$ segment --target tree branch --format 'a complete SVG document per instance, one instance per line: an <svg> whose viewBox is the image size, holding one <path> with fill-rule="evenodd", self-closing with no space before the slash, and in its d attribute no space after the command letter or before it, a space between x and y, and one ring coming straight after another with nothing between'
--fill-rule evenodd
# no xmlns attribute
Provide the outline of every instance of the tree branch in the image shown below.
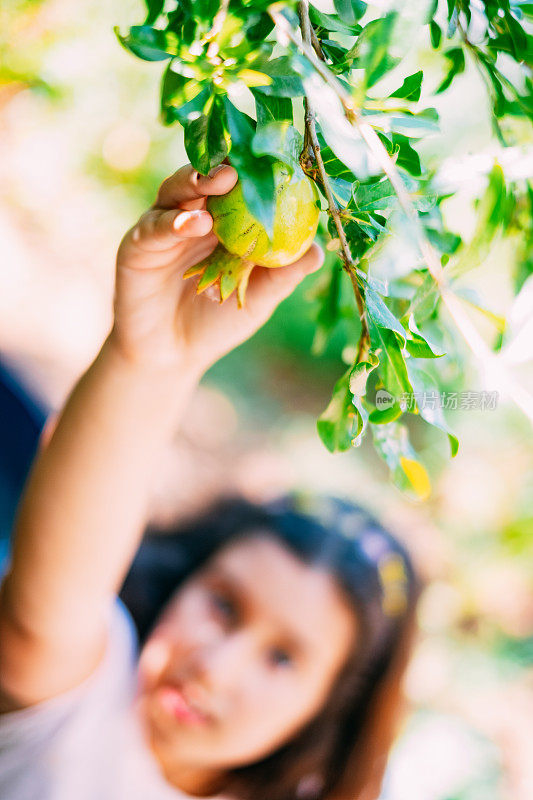
<svg viewBox="0 0 533 800"><path fill-rule="evenodd" d="M285 40L291 42L299 49L323 80L338 96L347 119L357 130L370 151L381 167L393 186L401 208L412 223L416 243L430 273L438 286L443 303L453 321L472 352L479 361L485 372L499 389L510 397L529 419L533 422L533 397L514 377L506 367L502 359L492 352L470 320L450 286L437 253L429 241L395 164L377 134L371 126L361 115L352 97L337 78L317 56L313 48L306 39L300 40L292 28L289 22L275 7L271 7L270 13L275 24ZM301 0L301 4L308 8L306 0Z"/></svg>
<svg viewBox="0 0 533 800"><path fill-rule="evenodd" d="M340 242L343 266L350 278L352 285L362 327L358 345L356 363L366 357L370 343L370 339L365 307L360 287L357 281L356 270L356 265L349 247L336 200L332 192L323 161L316 129L315 115L307 95L304 100L305 106L305 129L304 152L307 159L311 147L316 163L317 171L328 202L329 212L334 222ZM313 30L309 16L308 0L300 0L298 10L303 41L309 45L313 42ZM316 34L314 49L323 55Z"/></svg>

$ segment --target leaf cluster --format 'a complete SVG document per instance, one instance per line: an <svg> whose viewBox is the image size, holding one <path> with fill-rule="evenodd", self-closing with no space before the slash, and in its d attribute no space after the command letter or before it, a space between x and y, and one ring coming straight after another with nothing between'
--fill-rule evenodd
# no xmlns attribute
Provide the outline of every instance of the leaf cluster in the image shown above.
<svg viewBox="0 0 533 800"><path fill-rule="evenodd" d="M380 92L383 79L400 70L402 54L397 46L399 15L395 10L379 16L361 0L334 0L335 13L327 14L312 4L271 4L262 0L179 0L169 12L163 0L146 0L147 13L143 23L118 36L124 48L144 60L165 62L161 88L161 121L183 126L186 153L194 167L204 175L226 159L237 168L247 206L271 236L274 212L273 162L283 160L292 173L304 170L317 184L322 196L330 259L313 293L316 327L313 349L317 355L340 325L347 331L349 365L334 387L331 402L318 421L318 432L332 452L358 446L369 428L376 448L387 464L397 485L419 498L430 492L428 474L408 438L413 419L430 425L447 435L452 457L459 446L442 413L440 370L432 367L437 359L446 364L446 335L440 317L440 290L433 271L413 243L419 240L417 229L437 254L450 288L494 323L501 335L505 324L460 283L466 272L482 263L495 239L510 227L522 234L531 223L532 191L527 183L508 184L497 163L488 177L486 190L478 205L478 227L468 243L444 226L441 204L447 197L437 192L417 150L418 141L439 131L439 119L425 88L423 68L399 78L392 91ZM472 61L483 75L494 116L496 136L503 140L498 121L503 117L531 119L531 38L527 21L532 19L532 3L484 0L482 36L472 37L474 11L479 29L480 7L465 0L447 0L446 8L434 1L426 21L432 48L442 53L444 70L436 95L447 91ZM412 262L386 282L372 274L373 258L392 236L411 244ZM357 106L360 122L371 127L387 162L403 185L410 211L400 201L395 183L361 137L346 109L346 97ZM522 245L517 290L531 272L531 241ZM501 58L511 59L520 67L521 86L505 74ZM307 50L299 44L299 26L307 13L312 37ZM307 113L304 129L294 123ZM314 134L320 158L311 145Z"/></svg>

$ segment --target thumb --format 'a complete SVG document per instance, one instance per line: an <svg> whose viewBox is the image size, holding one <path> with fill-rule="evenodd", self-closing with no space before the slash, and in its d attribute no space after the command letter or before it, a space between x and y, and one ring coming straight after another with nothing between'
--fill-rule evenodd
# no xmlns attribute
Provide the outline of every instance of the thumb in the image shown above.
<svg viewBox="0 0 533 800"><path fill-rule="evenodd" d="M254 268L246 294L245 305L252 314L258 313L272 312L280 302L291 294L299 283L308 275L320 269L324 260L324 250L315 242L300 259L287 266L275 268L259 267Z"/></svg>

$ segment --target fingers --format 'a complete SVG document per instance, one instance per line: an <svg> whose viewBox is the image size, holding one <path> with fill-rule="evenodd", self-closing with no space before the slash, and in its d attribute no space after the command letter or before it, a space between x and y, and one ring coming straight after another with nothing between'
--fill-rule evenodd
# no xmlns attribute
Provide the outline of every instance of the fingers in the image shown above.
<svg viewBox="0 0 533 800"><path fill-rule="evenodd" d="M222 164L212 170L208 176L202 176L189 163L164 181L159 190L155 204L155 207L166 209L173 208L181 204L204 198L208 195L223 195L230 191L238 180L237 171L229 165Z"/></svg>
<svg viewBox="0 0 533 800"><path fill-rule="evenodd" d="M131 232L131 239L138 249L147 252L161 252L174 247L182 241L204 236L211 231L213 223L212 216L206 211L201 209L189 211L175 210L169 211L151 210L144 214Z"/></svg>
<svg viewBox="0 0 533 800"><path fill-rule="evenodd" d="M255 267L248 286L245 303L250 312L254 314L272 310L284 299L291 294L299 283L308 275L316 271L321 267L324 260L324 253L322 249L317 243L313 243L307 252L298 260L292 264L285 267L275 268L265 268Z"/></svg>

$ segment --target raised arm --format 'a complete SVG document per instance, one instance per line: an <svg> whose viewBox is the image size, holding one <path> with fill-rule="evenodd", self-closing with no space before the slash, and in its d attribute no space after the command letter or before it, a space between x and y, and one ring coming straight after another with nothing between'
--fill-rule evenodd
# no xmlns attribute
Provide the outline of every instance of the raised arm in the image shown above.
<svg viewBox="0 0 533 800"><path fill-rule="evenodd" d="M194 281L181 279L185 270L209 254L216 245L210 214L205 210L206 194L225 194L236 182L236 171L225 165L212 177L201 177L188 164L163 183L153 206L126 235L118 251L114 304L114 325L97 356L68 397L49 443L37 454L20 503L14 530L13 557L0 591L0 711L25 706L55 695L80 683L96 668L106 645L107 619L112 603L137 549L144 527L151 482L160 454L177 426L200 377L212 363L251 335L306 275L319 267L323 256L316 244L295 264L274 270L256 267L250 279L245 309L238 309L234 296L221 305L204 295L196 296Z"/></svg>

